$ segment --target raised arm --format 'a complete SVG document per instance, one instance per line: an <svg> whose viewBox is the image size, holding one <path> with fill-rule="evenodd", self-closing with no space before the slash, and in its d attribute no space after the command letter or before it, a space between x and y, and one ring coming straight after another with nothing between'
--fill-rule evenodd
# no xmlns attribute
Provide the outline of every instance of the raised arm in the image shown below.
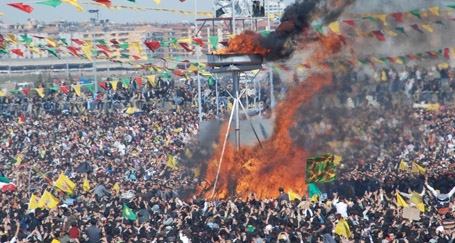
<svg viewBox="0 0 455 243"><path fill-rule="evenodd" d="M451 198L455 192L455 185L448 194L448 197Z"/></svg>
<svg viewBox="0 0 455 243"><path fill-rule="evenodd" d="M440 194L438 193L433 189L435 188L433 188L426 182L425 181L425 185L432 194L436 197Z"/></svg>

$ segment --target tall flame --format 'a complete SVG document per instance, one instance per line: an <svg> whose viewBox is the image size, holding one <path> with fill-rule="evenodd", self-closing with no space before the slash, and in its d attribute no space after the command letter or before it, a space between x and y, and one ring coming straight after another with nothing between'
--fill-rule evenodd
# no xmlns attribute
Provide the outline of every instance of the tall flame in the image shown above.
<svg viewBox="0 0 455 243"><path fill-rule="evenodd" d="M261 47L259 39L260 36L261 35L253 31L247 30L235 36L228 43L228 47L214 52L216 54L233 54L231 53L240 54L260 54L264 56L271 50Z"/></svg>
<svg viewBox="0 0 455 243"><path fill-rule="evenodd" d="M237 195L242 196L253 192L262 198L276 196L278 187L282 187L286 190L294 190L302 195L306 192L305 171L305 161L311 154L303 148L295 145L289 133L290 129L296 125L295 114L299 107L311 100L321 89L332 83L332 75L329 71L325 73L313 73L306 81L298 83L296 87L289 90L287 98L276 107L274 133L268 140L262 143L262 149L259 145L252 147L243 147L238 151L229 144L226 149L222 162L215 191L215 196L221 198ZM307 49L311 47L316 52L310 59L317 60L324 60L333 53L341 50L343 40L336 35L325 37L319 41L306 45ZM207 169L206 178L207 183L198 191L208 197L212 196L212 191L217 174L219 162L223 146L218 146ZM223 143L225 133L221 132L219 140L219 144ZM228 124L224 124L222 131L226 131Z"/></svg>

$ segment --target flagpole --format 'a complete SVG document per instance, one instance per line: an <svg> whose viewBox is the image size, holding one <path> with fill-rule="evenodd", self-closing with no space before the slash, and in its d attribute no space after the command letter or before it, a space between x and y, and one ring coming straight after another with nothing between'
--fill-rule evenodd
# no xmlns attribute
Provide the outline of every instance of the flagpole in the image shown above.
<svg viewBox="0 0 455 243"><path fill-rule="evenodd" d="M198 45L196 45L196 55L198 66L197 80L198 90L198 110L199 122L202 122L202 113L201 94L201 84L199 68L200 59L199 55L200 51L200 46ZM197 0L194 0L195 8L195 36L196 38L198 33L197 16Z"/></svg>
<svg viewBox="0 0 455 243"><path fill-rule="evenodd" d="M29 167L29 171L28 184L28 190L27 190L30 195L30 191L31 177L31 173L32 169L30 168Z"/></svg>

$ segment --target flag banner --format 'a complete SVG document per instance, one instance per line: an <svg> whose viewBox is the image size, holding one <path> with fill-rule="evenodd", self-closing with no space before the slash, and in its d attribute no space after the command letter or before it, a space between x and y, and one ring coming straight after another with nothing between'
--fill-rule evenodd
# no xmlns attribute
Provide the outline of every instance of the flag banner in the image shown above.
<svg viewBox="0 0 455 243"><path fill-rule="evenodd" d="M49 192L47 191L45 191L42 196L38 204L39 209L40 208L44 208L46 207L50 209L54 208L59 204L59 200Z"/></svg>
<svg viewBox="0 0 455 243"><path fill-rule="evenodd" d="M334 161L334 155L329 153L330 154L314 156L307 159L306 170L306 180L308 183L312 182L314 183L331 182L335 180L336 174L336 167Z"/></svg>
<svg viewBox="0 0 455 243"><path fill-rule="evenodd" d="M335 228L335 232L337 235L344 236L346 238L350 238L351 234L350 228L348 222L343 218L341 218L337 224Z"/></svg>
<svg viewBox="0 0 455 243"><path fill-rule="evenodd" d="M396 193L396 195L397 205L401 207L409 207L409 206L399 193Z"/></svg>
<svg viewBox="0 0 455 243"><path fill-rule="evenodd" d="M67 193L71 193L73 192L76 185L75 184L75 183L70 180L65 174L61 173L58 179L54 184L56 187L63 191Z"/></svg>
<svg viewBox="0 0 455 243"><path fill-rule="evenodd" d="M412 162L412 164L411 169L412 173L424 174L426 173L426 169L420 165L415 162Z"/></svg>
<svg viewBox="0 0 455 243"><path fill-rule="evenodd" d="M129 208L124 202L123 207L123 217L125 217L127 219L132 220L136 220L137 217L135 213L133 212L131 208Z"/></svg>

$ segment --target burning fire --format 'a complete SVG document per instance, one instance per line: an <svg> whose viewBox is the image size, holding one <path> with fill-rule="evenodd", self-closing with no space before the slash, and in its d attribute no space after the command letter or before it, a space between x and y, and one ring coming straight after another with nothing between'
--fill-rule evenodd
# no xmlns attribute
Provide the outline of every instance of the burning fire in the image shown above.
<svg viewBox="0 0 455 243"><path fill-rule="evenodd" d="M228 42L228 47L214 52L214 54L234 54L232 53L239 54L259 54L264 56L271 50L261 47L259 39L260 36L261 35L253 31L247 30L237 35Z"/></svg>
<svg viewBox="0 0 455 243"><path fill-rule="evenodd" d="M330 72L311 74L307 81L299 82L297 86L289 90L288 97L275 108L275 126L273 135L266 141L262 143L262 149L259 145L252 147L242 147L239 152L229 143L222 159L222 164L214 196L218 198L226 198L235 195L245 197L251 193L256 193L259 198L277 197L279 187L296 192L300 195L305 195L307 187L305 181L305 161L311 154L303 148L295 146L289 134L290 129L296 125L295 114L299 107L311 100L321 89L332 83L332 75ZM310 58L314 60L324 60L333 53L341 50L343 40L336 36L327 36L318 41L304 45L307 49L311 47L315 54ZM217 174L219 161L221 156L222 146L218 146L207 168L206 177L206 184L199 188L199 193L208 197L212 196L213 185ZM243 49L236 49L239 39L235 39L234 44L228 51L244 51L251 54L251 48ZM223 144L227 124L225 123L219 138L219 144ZM237 47L242 48L243 44Z"/></svg>

